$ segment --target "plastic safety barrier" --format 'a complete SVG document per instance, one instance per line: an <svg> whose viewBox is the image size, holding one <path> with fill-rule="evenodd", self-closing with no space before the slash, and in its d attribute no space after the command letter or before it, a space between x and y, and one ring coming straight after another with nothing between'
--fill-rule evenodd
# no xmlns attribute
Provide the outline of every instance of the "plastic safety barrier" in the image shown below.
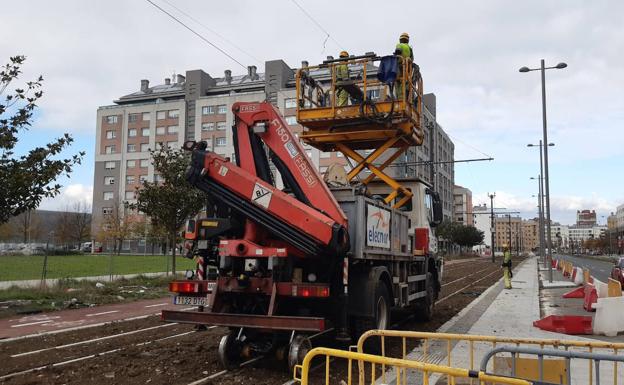
<svg viewBox="0 0 624 385"><path fill-rule="evenodd" d="M615 336L620 332L624 332L624 297L614 297L598 298L597 302L593 306L596 310L596 314L594 318L594 327L593 329L595 334L603 334L611 337Z"/></svg>
<svg viewBox="0 0 624 385"><path fill-rule="evenodd" d="M489 350L497 347L506 346L533 347L542 349L551 348L577 352L593 352L609 354L621 354L624 350L624 343L612 343L601 341L588 340L582 341L554 339L515 338L507 337L440 333L388 330L372 330L363 334L358 341L357 352L363 352L366 344L374 342L373 337L380 343L382 356L394 354L398 351L398 357L403 359L408 357L425 363L433 362L442 363L447 366L475 370L475 362L479 362ZM587 381L583 383L593 385L594 369L588 364L586 373ZM408 354L407 344L412 344L417 340L421 341L418 350ZM490 373L497 373L501 363L494 360ZM613 370L614 378L618 378L618 367L614 366ZM390 345L394 349L389 349Z"/></svg>
<svg viewBox="0 0 624 385"><path fill-rule="evenodd" d="M620 281L615 280L611 278L609 278L607 283L608 285L608 297L618 297L622 296L622 289Z"/></svg>
<svg viewBox="0 0 624 385"><path fill-rule="evenodd" d="M592 305L597 302L598 296L595 286L592 284L585 284L584 289L584 294L585 292L584 299L583 307L586 311L590 312L594 311L593 307Z"/></svg>
<svg viewBox="0 0 624 385"><path fill-rule="evenodd" d="M592 316L559 315L551 315L533 322L533 326L537 327L543 330L573 335L589 335L593 334L592 321Z"/></svg>
<svg viewBox="0 0 624 385"><path fill-rule="evenodd" d="M481 371L470 370L425 363L417 361L401 359L328 348L315 348L307 353L301 365L295 366L293 376L294 380L302 385L310 385L310 373L313 359L317 358L324 362L325 370L324 384L343 384L350 385L356 383L361 385L368 384L374 384L378 374L383 384L387 384L386 377L388 368L396 373L397 385L407 384L408 370L410 377L419 376L423 381L418 383L429 384L429 378L433 375L449 377L449 384L464 383L465 379L473 379L483 383L511 385L532 385L533 382L521 379L487 374ZM332 373L332 361L343 361L334 363L335 368L346 362L348 370L343 374Z"/></svg>

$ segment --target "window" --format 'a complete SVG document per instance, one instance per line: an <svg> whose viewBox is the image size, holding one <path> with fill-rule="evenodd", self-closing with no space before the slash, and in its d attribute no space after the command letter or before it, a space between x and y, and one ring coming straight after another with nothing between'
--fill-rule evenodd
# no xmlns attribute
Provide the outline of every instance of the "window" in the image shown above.
<svg viewBox="0 0 624 385"><path fill-rule="evenodd" d="M163 126L161 127L156 127L156 135L165 135L166 129L167 128Z"/></svg>
<svg viewBox="0 0 624 385"><path fill-rule="evenodd" d="M217 122L216 127L217 130L225 130L226 128L226 122Z"/></svg>
<svg viewBox="0 0 624 385"><path fill-rule="evenodd" d="M215 106L205 106L203 107L202 108L202 115L209 115L214 114L216 110Z"/></svg>
<svg viewBox="0 0 624 385"><path fill-rule="evenodd" d="M326 166L321 166L323 167L319 167L321 168L319 169L321 173L325 173L327 171L328 167Z"/></svg>
<svg viewBox="0 0 624 385"><path fill-rule="evenodd" d="M126 191L125 194L125 199L128 200L134 200L135 198L135 191Z"/></svg>
<svg viewBox="0 0 624 385"><path fill-rule="evenodd" d="M169 141L171 142L167 142L167 146L172 149L178 147L178 145L177 141Z"/></svg>
<svg viewBox="0 0 624 385"><path fill-rule="evenodd" d="M168 113L168 118L174 119L179 117L179 110L169 110Z"/></svg>
<svg viewBox="0 0 624 385"><path fill-rule="evenodd" d="M140 162L140 167L143 168L147 168L149 164L149 160L147 159L141 159Z"/></svg>
<svg viewBox="0 0 624 385"><path fill-rule="evenodd" d="M113 200L114 198L114 193L109 191L110 192L103 192L103 200L107 201L108 200Z"/></svg>
<svg viewBox="0 0 624 385"><path fill-rule="evenodd" d="M178 133L178 126L168 126L167 129L167 133L170 134L174 134Z"/></svg>
<svg viewBox="0 0 624 385"><path fill-rule="evenodd" d="M287 116L286 118L285 116L286 123L289 125L296 125L297 123L297 121L296 116Z"/></svg>
<svg viewBox="0 0 624 385"><path fill-rule="evenodd" d="M291 108L296 108L297 104L297 102L295 98L291 98L289 99L285 99L285 106L284 106L286 109Z"/></svg>
<svg viewBox="0 0 624 385"><path fill-rule="evenodd" d="M127 152L136 152L136 145L134 144L128 144L127 147Z"/></svg>
<svg viewBox="0 0 624 385"><path fill-rule="evenodd" d="M129 129L128 132L128 137L136 137L137 135L137 130L133 128L134 129Z"/></svg>
<svg viewBox="0 0 624 385"><path fill-rule="evenodd" d="M116 138L116 131L112 130L108 130L107 132L106 130L106 138L108 139L112 139Z"/></svg>
<svg viewBox="0 0 624 385"><path fill-rule="evenodd" d="M225 137L221 137L219 138L215 138L215 146L217 147L221 147L226 146L226 139Z"/></svg>
<svg viewBox="0 0 624 385"><path fill-rule="evenodd" d="M367 93L367 99L372 100L378 100L380 97L380 90L378 89L374 89L372 90L368 90Z"/></svg>
<svg viewBox="0 0 624 385"><path fill-rule="evenodd" d="M128 115L128 122L135 122L139 120L139 118L141 115L136 113L132 113Z"/></svg>
<svg viewBox="0 0 624 385"><path fill-rule="evenodd" d="M158 183L163 181L163 180L162 176L158 174L154 174L154 182Z"/></svg>
<svg viewBox="0 0 624 385"><path fill-rule="evenodd" d="M320 158L330 158L331 154L332 153L328 152L321 151L320 154Z"/></svg>
<svg viewBox="0 0 624 385"><path fill-rule="evenodd" d="M141 131L142 136L145 137L149 136L150 134L150 129L148 128L142 128Z"/></svg>
<svg viewBox="0 0 624 385"><path fill-rule="evenodd" d="M134 184L135 182L135 177L131 175L127 175L129 176L126 176L126 184Z"/></svg>
<svg viewBox="0 0 624 385"><path fill-rule="evenodd" d="M104 215L108 215L112 214L113 210L113 208L111 207L103 207L102 210L102 214Z"/></svg>
<svg viewBox="0 0 624 385"><path fill-rule="evenodd" d="M207 123L202 123L201 127L202 131L210 131L214 130L215 126L215 123L211 122Z"/></svg>
<svg viewBox="0 0 624 385"><path fill-rule="evenodd" d="M146 175L140 175L139 177L139 181L142 183L148 180L148 176Z"/></svg>
<svg viewBox="0 0 624 385"><path fill-rule="evenodd" d="M338 151L336 152L336 156L340 158L344 157L343 153Z"/></svg>
<svg viewBox="0 0 624 385"><path fill-rule="evenodd" d="M142 114L142 120L145 121L150 121L150 114L149 112L145 112L143 113Z"/></svg>
<svg viewBox="0 0 624 385"><path fill-rule="evenodd" d="M104 184L107 185L114 185L115 181L115 178L111 176L108 176L104 177Z"/></svg>
<svg viewBox="0 0 624 385"><path fill-rule="evenodd" d="M140 151L143 152L148 152L149 150L149 144L147 143L141 143L140 146Z"/></svg>
<svg viewBox="0 0 624 385"><path fill-rule="evenodd" d="M109 170L114 169L115 169L116 165L114 161L109 161L105 162L105 169Z"/></svg>
<svg viewBox="0 0 624 385"><path fill-rule="evenodd" d="M217 113L220 114L226 114L227 112L227 106L225 105L218 105L217 108Z"/></svg>
<svg viewBox="0 0 624 385"><path fill-rule="evenodd" d="M166 118L166 115L167 111L157 111L157 120L162 120Z"/></svg>
<svg viewBox="0 0 624 385"><path fill-rule="evenodd" d="M111 145L109 146L105 146L105 153L108 154L112 154L116 152L116 150L115 145Z"/></svg>
<svg viewBox="0 0 624 385"><path fill-rule="evenodd" d="M127 168L134 168L136 165L136 161L134 160L127 160L126 165Z"/></svg>
<svg viewBox="0 0 624 385"><path fill-rule="evenodd" d="M106 122L109 124L116 124L118 121L118 116L116 115L109 115L111 116L106 116Z"/></svg>

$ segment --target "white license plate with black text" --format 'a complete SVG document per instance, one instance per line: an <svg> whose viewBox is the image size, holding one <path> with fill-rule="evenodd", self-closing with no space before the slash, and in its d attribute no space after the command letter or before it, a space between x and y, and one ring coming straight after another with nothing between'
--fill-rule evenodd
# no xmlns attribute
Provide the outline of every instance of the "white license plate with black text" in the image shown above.
<svg viewBox="0 0 624 385"><path fill-rule="evenodd" d="M174 299L173 303L176 305L180 305L201 306L206 306L206 298L204 297L200 297L180 296L175 296Z"/></svg>

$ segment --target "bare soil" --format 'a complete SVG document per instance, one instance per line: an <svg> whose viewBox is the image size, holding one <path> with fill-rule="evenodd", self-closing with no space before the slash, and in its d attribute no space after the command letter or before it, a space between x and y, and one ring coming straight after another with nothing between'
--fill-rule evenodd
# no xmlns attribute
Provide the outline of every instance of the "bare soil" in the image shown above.
<svg viewBox="0 0 624 385"><path fill-rule="evenodd" d="M58 334L30 338L12 342L0 342L0 376L10 373L117 349L122 350L55 367L49 366L39 371L0 380L1 384L185 384L221 371L222 367L218 361L217 347L220 337L227 332L225 328L215 328L180 336L175 335L192 331L193 327L189 325L177 325L111 339L95 343L47 351L13 359L11 355L119 333L159 325L159 317L151 317L146 319L124 322ZM468 261L454 263L445 269L443 283L453 282L443 286L440 298L464 289L437 306L434 320L426 323L417 322L410 318L397 324L396 328L406 330L434 331L455 315L503 275L495 273L486 279L474 285L470 284L495 271L501 271L500 264L487 261ZM230 371L204 383L211 384L281 384L291 379L293 375L284 370L284 364L271 357L243 368ZM338 383L340 379L346 379L346 365L337 362L332 368L332 383ZM400 348L387 350L387 356L401 356ZM470 274L475 274L467 279L457 280ZM314 374L315 379L322 375L321 371ZM405 313L397 316L405 318ZM153 341L173 336L160 341Z"/></svg>

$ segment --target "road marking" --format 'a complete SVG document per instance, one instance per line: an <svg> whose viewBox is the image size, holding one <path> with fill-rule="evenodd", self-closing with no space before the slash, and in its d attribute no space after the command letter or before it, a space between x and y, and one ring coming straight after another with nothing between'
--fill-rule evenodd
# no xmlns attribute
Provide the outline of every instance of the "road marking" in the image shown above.
<svg viewBox="0 0 624 385"><path fill-rule="evenodd" d="M170 303L166 302L168 303L164 303L148 305L144 306L145 308L158 307L167 305Z"/></svg>
<svg viewBox="0 0 624 385"><path fill-rule="evenodd" d="M100 316L101 315L110 314L119 312L119 310L114 310L110 311L104 312L89 314L87 314L86 317Z"/></svg>
<svg viewBox="0 0 624 385"><path fill-rule="evenodd" d="M46 320L44 321L39 321L35 322L25 323L14 325L11 326L11 328L14 328L28 326L32 325L48 323L53 322L50 320Z"/></svg>

